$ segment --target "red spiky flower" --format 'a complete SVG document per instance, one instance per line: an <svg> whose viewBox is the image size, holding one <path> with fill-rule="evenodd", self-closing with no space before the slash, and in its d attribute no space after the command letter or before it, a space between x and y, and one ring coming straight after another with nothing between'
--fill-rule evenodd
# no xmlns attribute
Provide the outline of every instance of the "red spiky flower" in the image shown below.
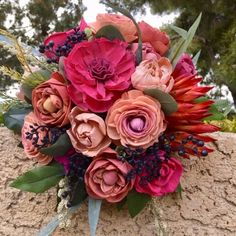
<svg viewBox="0 0 236 236"><path fill-rule="evenodd" d="M209 124L203 122L203 119L211 115L209 111L210 106L215 102L211 100L205 100L202 102L197 102L196 99L205 96L208 91L212 89L212 86L203 86L199 84L202 80L202 78L196 74L182 74L175 77L176 74L174 70L173 75L175 82L172 90L170 93L174 98L178 104L178 108L177 112L170 114L172 115L166 117L168 124L167 137L169 137L171 149L176 151L182 156L186 158L190 156L188 154L199 156L204 156L213 151L214 150L205 146L205 142L211 142L215 140L207 135L203 135L201 134L214 132L219 131L219 127Z"/></svg>

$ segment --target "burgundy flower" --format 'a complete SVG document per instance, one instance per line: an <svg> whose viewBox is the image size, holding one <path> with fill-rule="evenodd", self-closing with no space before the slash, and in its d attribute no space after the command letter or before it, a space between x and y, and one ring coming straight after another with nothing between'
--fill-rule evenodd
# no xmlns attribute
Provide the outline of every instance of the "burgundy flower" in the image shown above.
<svg viewBox="0 0 236 236"><path fill-rule="evenodd" d="M120 97L122 93L130 87L131 83L131 76L135 69L135 62L134 55L127 49L128 45L127 43L116 40L111 41L104 38L100 38L89 42L85 41L75 46L69 55L65 60L65 70L67 78L71 83L68 87L68 92L75 104L85 111L89 110L95 112L106 112L116 100Z"/></svg>

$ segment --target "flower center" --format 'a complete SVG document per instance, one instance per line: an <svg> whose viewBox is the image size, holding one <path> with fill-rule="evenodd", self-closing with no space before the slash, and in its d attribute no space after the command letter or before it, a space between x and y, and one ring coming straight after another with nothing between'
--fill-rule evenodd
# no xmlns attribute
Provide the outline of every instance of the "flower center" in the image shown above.
<svg viewBox="0 0 236 236"><path fill-rule="evenodd" d="M129 123L129 125L132 130L133 131L137 132L141 132L143 130L145 123L144 119L141 117L134 117L136 118L132 118Z"/></svg>
<svg viewBox="0 0 236 236"><path fill-rule="evenodd" d="M90 67L90 75L95 79L99 81L103 81L111 79L113 77L114 73L113 67L111 65L107 60L100 58L95 58L91 63L89 67Z"/></svg>

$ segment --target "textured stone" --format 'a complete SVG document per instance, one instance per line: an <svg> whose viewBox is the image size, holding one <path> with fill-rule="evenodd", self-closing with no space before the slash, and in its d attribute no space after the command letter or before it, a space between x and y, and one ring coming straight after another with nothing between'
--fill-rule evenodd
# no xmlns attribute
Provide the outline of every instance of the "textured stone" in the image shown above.
<svg viewBox="0 0 236 236"><path fill-rule="evenodd" d="M174 194L161 198L154 199L150 205L139 215L132 220L129 216L127 210L117 211L116 207L110 204L103 204L97 231L97 236L152 236L163 235L186 236L201 236L205 235L220 236L236 235L236 135L228 133L217 133L213 136L220 140L212 145L216 150L213 154L199 159L195 158L183 161L185 171L181 181L183 189L182 198L177 194ZM34 163L26 158L21 148L17 147L19 141L19 137L13 135L8 129L0 127L0 134L0 235L9 236L32 236L55 215L56 197L56 191L54 189L42 194L25 193L9 187L9 183L18 176L33 167ZM81 235L85 236L89 235L89 230L87 214L87 205L85 203L73 217L71 227L65 230L56 229L54 236L75 235Z"/></svg>

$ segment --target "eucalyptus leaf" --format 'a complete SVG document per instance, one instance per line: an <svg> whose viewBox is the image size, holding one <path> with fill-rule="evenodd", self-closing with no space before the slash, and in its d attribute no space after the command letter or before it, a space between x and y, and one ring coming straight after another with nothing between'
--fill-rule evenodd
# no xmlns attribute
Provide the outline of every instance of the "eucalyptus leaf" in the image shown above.
<svg viewBox="0 0 236 236"><path fill-rule="evenodd" d="M144 94L148 95L154 98L159 101L160 104L162 109L165 114L166 115L170 115L178 110L178 105L174 98L169 94L162 91L158 89L145 89L144 92Z"/></svg>
<svg viewBox="0 0 236 236"><path fill-rule="evenodd" d="M72 146L70 139L67 133L63 133L54 144L48 147L39 149L40 152L46 155L54 156L62 156L66 154Z"/></svg>
<svg viewBox="0 0 236 236"><path fill-rule="evenodd" d="M112 25L107 25L105 26L98 30L98 31L95 36L97 38L99 38L104 37L110 40L118 39L122 41L125 41L123 36L117 28Z"/></svg>
<svg viewBox="0 0 236 236"><path fill-rule="evenodd" d="M8 111L3 114L3 122L5 126L9 129L10 129L19 134L21 133L21 131L24 121L25 116L32 111L32 107L28 105L15 105L17 106L12 106Z"/></svg>
<svg viewBox="0 0 236 236"><path fill-rule="evenodd" d="M26 84L22 84L21 88L23 92L25 97L30 101L32 101L32 94L33 88Z"/></svg>
<svg viewBox="0 0 236 236"><path fill-rule="evenodd" d="M151 199L151 196L146 194L136 192L135 190L131 190L128 194L127 199L128 209L130 214L132 218L136 216L146 205Z"/></svg>
<svg viewBox="0 0 236 236"><path fill-rule="evenodd" d="M102 200L92 199L94 198L89 197L88 204L88 214L90 230L90 234L91 236L95 236L96 234L96 230L99 218L100 210L101 208Z"/></svg>
<svg viewBox="0 0 236 236"><path fill-rule="evenodd" d="M25 191L37 193L41 193L54 186L58 183L63 176L64 174L64 169L62 165L56 164L58 165L45 166L37 167L25 173L12 182L10 185L12 187Z"/></svg>

